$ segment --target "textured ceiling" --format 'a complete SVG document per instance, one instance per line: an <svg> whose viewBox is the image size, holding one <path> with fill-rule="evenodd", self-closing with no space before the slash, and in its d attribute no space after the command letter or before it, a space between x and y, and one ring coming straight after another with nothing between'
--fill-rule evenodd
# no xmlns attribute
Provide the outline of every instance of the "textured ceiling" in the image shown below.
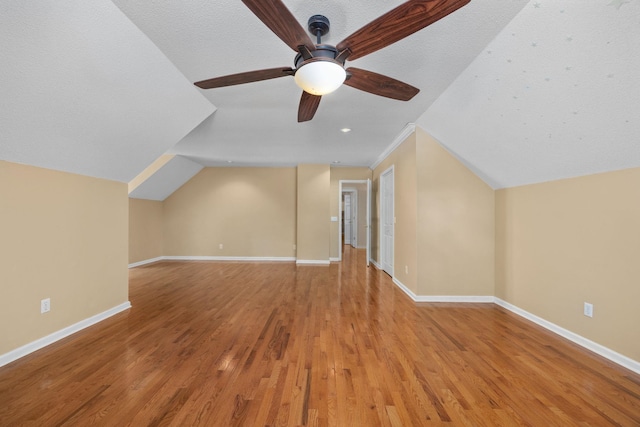
<svg viewBox="0 0 640 427"><path fill-rule="evenodd" d="M370 166L409 122L414 122L423 113L499 32L524 7L525 1L472 0L470 4L421 31L389 47L347 64L384 74L420 88L421 92L409 102L396 101L368 94L346 86L323 98L315 117L311 122L297 123L297 109L301 91L290 77L204 91L205 96L219 109L172 149L171 153L184 155L205 165L256 165L295 165L299 163L331 163L338 160L342 165ZM258 69L293 66L295 53L257 19L241 1L160 1L152 4L131 0L114 1L191 81ZM324 14L331 22L331 30L322 41L334 45L353 32L403 2L398 0L353 0L348 2L327 0L283 0L285 4L304 27L312 14ZM339 132L344 126L353 129L350 133Z"/></svg>
<svg viewBox="0 0 640 427"><path fill-rule="evenodd" d="M609 1L532 1L457 79L417 122L494 188L500 188L640 166L640 77L640 1L619 0Z"/></svg>
<svg viewBox="0 0 640 427"><path fill-rule="evenodd" d="M346 86L324 97L312 122L296 123L297 107L301 92L290 77L206 91L195 88L191 82L238 72L292 65L295 53L273 34L240 1L116 0L67 1L39 0L24 2L13 0L0 4L0 96L0 159L128 182L166 151L203 165L289 165L340 161L340 165L371 166L412 122L424 128L495 189L640 165L639 82L640 0L477 0L412 36L347 65L382 73L422 89L410 102L388 100ZM333 44L399 4L401 0L283 0L303 26L311 14L325 14L332 22L331 32L322 41ZM162 192L162 182L151 182L137 191ZM174 187L178 173L166 173ZM350 133L339 132L344 126L353 129Z"/></svg>
<svg viewBox="0 0 640 427"><path fill-rule="evenodd" d="M124 182L128 182L190 131L215 109L138 28L110 1L35 1L2 1L0 5L0 159Z"/></svg>
<svg viewBox="0 0 640 427"><path fill-rule="evenodd" d="M129 193L129 197L134 198L160 201L164 200L199 172L204 166L180 156L174 156L161 166L152 174Z"/></svg>

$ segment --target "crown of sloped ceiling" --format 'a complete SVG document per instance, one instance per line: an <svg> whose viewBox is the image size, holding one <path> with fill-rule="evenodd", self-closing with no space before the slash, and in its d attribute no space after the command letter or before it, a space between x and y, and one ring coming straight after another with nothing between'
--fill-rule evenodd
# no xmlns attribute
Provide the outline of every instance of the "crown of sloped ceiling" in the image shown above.
<svg viewBox="0 0 640 427"><path fill-rule="evenodd" d="M58 2L42 0L0 5L0 85L4 102L0 108L0 159L128 182L165 152L207 166L290 165L339 161L341 165L370 166L413 121L426 130L494 188L498 188L604 171L640 166L639 121L634 113L640 103L638 43L640 39L640 0L476 0L420 32L347 65L382 73L422 89L409 103L383 98L345 86L324 97L313 121L296 123L300 91L290 77L205 91L195 88L191 82L238 72L292 65L295 54L240 2L176 1L93 0L89 2ZM398 0L311 1L282 0L304 27L309 16L322 13L331 20L331 30L323 40L331 45L402 2ZM160 192L163 185L160 174L146 189Z"/></svg>

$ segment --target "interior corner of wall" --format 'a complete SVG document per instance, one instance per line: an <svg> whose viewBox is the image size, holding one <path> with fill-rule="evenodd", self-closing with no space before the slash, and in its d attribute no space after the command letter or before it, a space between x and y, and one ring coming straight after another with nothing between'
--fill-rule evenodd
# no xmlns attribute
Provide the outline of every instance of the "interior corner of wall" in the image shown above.
<svg viewBox="0 0 640 427"><path fill-rule="evenodd" d="M172 154L163 154L148 166L144 170L128 183L128 193L130 194L140 185L144 182L172 159L176 156Z"/></svg>

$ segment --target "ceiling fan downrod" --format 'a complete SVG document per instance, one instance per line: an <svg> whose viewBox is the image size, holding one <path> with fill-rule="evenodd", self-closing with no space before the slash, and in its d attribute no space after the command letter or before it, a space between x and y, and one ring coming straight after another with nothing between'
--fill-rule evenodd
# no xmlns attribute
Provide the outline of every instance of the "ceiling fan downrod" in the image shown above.
<svg viewBox="0 0 640 427"><path fill-rule="evenodd" d="M308 23L308 29L310 33L316 35L317 43L315 44L320 45L321 43L321 37L327 34L330 27L330 23L327 17L320 15L314 15L309 18Z"/></svg>
<svg viewBox="0 0 640 427"><path fill-rule="evenodd" d="M316 44L314 50L310 50L304 45L298 46L299 53L295 56L294 63L296 69L300 69L304 65L309 62L326 61L334 62L343 67L346 59L348 55L344 55L340 56L338 51L333 45L323 44L321 38L329 32L330 22L326 16L322 15L312 15L308 21L308 31L316 36Z"/></svg>

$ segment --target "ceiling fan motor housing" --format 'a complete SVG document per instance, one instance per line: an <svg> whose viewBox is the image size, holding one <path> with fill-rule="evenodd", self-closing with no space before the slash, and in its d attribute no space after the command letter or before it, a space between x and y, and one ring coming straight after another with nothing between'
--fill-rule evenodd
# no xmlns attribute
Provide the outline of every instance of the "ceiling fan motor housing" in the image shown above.
<svg viewBox="0 0 640 427"><path fill-rule="evenodd" d="M336 61L336 57L338 56L338 51L335 47L331 45L322 44L316 46L315 50L311 51L313 57L305 61L304 57L299 52L296 56L294 62L296 68L300 68L304 62L309 61L331 61L336 62L342 66L344 65L344 61Z"/></svg>
<svg viewBox="0 0 640 427"><path fill-rule="evenodd" d="M321 37L325 35L329 32L330 24L329 19L323 15L312 15L308 21L308 31L317 36L317 42L314 50L310 52L312 57L313 58L306 57L306 60L302 52L295 56L294 63L296 68L300 68L305 62L324 61L330 61L335 62L344 67L344 60L335 61L338 56L338 51L334 46L321 43Z"/></svg>

